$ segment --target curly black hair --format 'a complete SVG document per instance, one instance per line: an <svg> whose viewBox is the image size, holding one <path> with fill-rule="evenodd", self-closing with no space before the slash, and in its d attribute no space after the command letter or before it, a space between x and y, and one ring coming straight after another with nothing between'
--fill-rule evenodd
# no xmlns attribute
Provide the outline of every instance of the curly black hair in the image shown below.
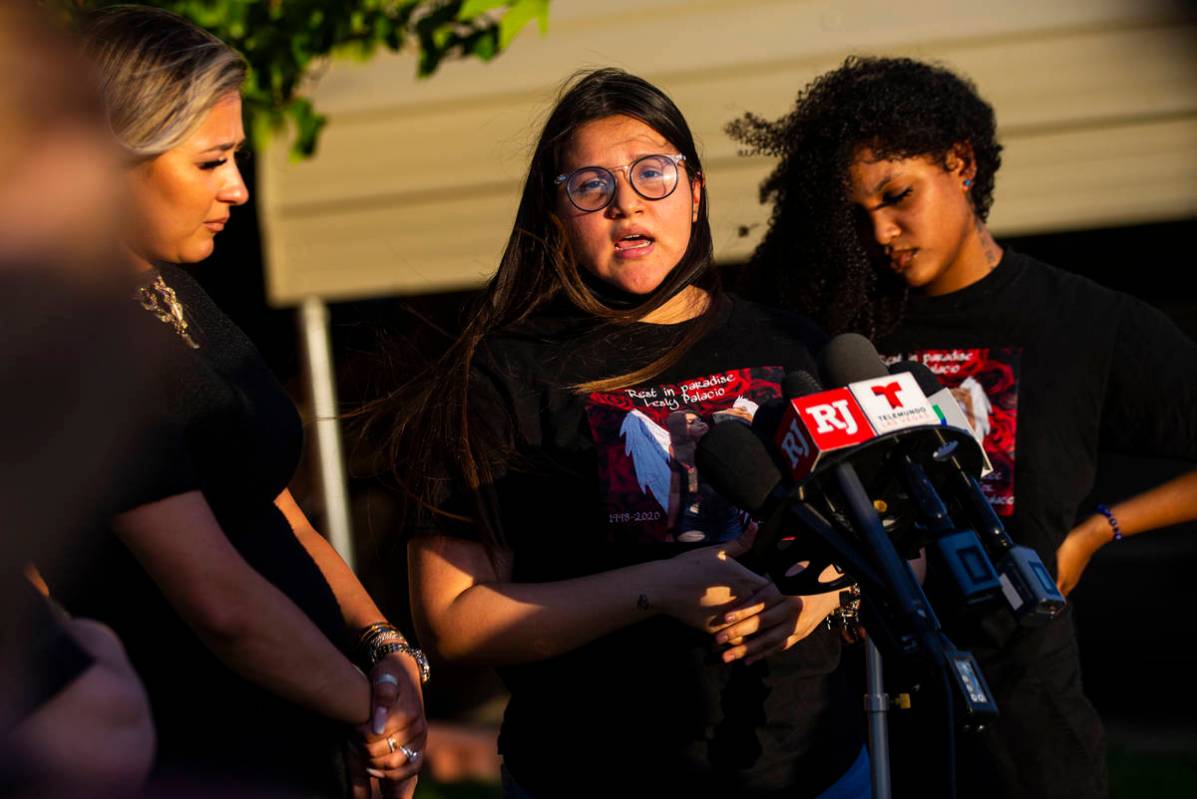
<svg viewBox="0 0 1197 799"><path fill-rule="evenodd" d="M832 333L854 331L873 337L892 331L900 322L908 290L896 274L874 268L857 231L857 218L848 196L848 168L861 148L868 148L881 159L930 156L945 166L948 153L958 144L970 145L977 169L969 197L978 219L984 221L991 206L995 175L1001 161L994 113L970 81L941 66L904 58L849 57L842 66L815 79L800 92L791 113L773 122L749 113L726 126L730 136L748 146L744 154L769 154L781 161L760 188L760 200L773 203L769 229L744 274L744 288L750 295L782 301L819 320Z"/></svg>

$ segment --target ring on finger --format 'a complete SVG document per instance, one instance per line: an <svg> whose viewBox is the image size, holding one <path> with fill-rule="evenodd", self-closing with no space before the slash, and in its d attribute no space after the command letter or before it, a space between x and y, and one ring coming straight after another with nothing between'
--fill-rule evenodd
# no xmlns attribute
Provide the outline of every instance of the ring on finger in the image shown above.
<svg viewBox="0 0 1197 799"><path fill-rule="evenodd" d="M402 748L396 742L393 736L389 736L385 739L391 754L395 753L398 749Z"/></svg>
<svg viewBox="0 0 1197 799"><path fill-rule="evenodd" d="M407 759L408 763L413 764L413 765L422 757L420 752L405 745L400 745L396 748L403 753Z"/></svg>

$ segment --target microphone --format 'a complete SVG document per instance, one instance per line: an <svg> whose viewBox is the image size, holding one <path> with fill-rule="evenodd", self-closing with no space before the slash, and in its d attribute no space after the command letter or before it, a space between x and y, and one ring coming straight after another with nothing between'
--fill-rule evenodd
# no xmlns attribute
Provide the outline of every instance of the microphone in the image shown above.
<svg viewBox="0 0 1197 799"><path fill-rule="evenodd" d="M741 562L757 571L767 573L783 594L810 595L843 588L855 581L870 601L864 606L871 637L887 650L907 657L919 653L920 637L897 609L893 600L896 590L879 574L872 549L856 541L851 523L837 527L807 501L803 488L783 478L763 441L743 425L717 425L700 440L696 452L696 463L705 480L725 497L759 521L750 557L741 557ZM820 581L826 566L832 564L845 573L843 577L827 582ZM934 614L926 607L920 617L934 620Z"/></svg>
<svg viewBox="0 0 1197 799"><path fill-rule="evenodd" d="M795 487L782 476L762 440L742 425L718 425L705 435L697 447L696 461L704 479L734 503L761 521L753 551L762 555L772 580L786 593L809 594L840 588L841 582L821 583L817 581L827 563L834 563L861 586L866 624L874 639L894 653L909 657L921 652L949 675L971 724L996 714L996 707L974 658L969 653L958 650L944 637L935 614L903 560L898 555L851 465L840 459L824 470L834 477L835 504L845 516L846 536L811 506L807 492L831 499L814 478ZM782 406L782 415L792 422L803 417L802 411L822 394L812 376L787 378L788 394L815 389L816 393L792 398ZM802 572L790 574L801 561L808 561Z"/></svg>
<svg viewBox="0 0 1197 799"><path fill-rule="evenodd" d="M854 523L865 543L873 552L896 595L898 608L909 622L925 652L945 676L945 683L955 687L954 693L966 715L966 726L978 726L997 713L997 707L974 657L969 652L958 650L944 634L913 574L899 558L852 467L843 461L832 468ZM910 375L890 376L870 342L859 334L845 334L832 339L821 354L819 366L825 380L847 383L878 433L921 425L935 413ZM961 560L959 570L949 569L966 591L973 577L992 575L992 568L974 533L971 541L962 546L939 547L945 559L967 550L973 557ZM979 569L981 573L975 575L969 567ZM936 540L942 541L953 536L944 536Z"/></svg>
<svg viewBox="0 0 1197 799"><path fill-rule="evenodd" d="M943 385L929 368L921 363L913 361L900 361L889 366L890 373L906 372L913 375L920 388L931 403L942 425L949 426L968 431L977 437L972 424L949 388ZM988 456L982 447L981 453L983 460L981 478L992 472L993 468ZM978 437L978 444L982 443Z"/></svg>
<svg viewBox="0 0 1197 799"><path fill-rule="evenodd" d="M782 409L780 424L769 439L781 454L782 464L791 480L801 482L824 462L829 453L854 447L873 438L875 434L862 409L850 390L839 388L828 391L819 390L812 376L797 372L794 383L808 389L814 387L815 391L787 399Z"/></svg>
<svg viewBox="0 0 1197 799"><path fill-rule="evenodd" d="M756 518L766 517L773 514L788 492L782 485L782 475L753 431L742 424L719 424L712 427L699 441L695 454L696 466L702 477L733 504ZM764 409L763 404L754 415L754 423Z"/></svg>
<svg viewBox="0 0 1197 799"><path fill-rule="evenodd" d="M899 446L895 459L899 478L926 532L930 533L928 553L956 597L965 606L981 605L993 600L1002 588L1002 583L976 531L956 527L923 465L910 456L914 447ZM857 334L846 334L832 339L822 354L820 368L829 380L844 381L860 403L863 412L878 434L939 425L939 417L913 373L906 371L890 374L869 339ZM932 464L941 447L932 457ZM947 444L940 436L939 443Z"/></svg>
<svg viewBox="0 0 1197 799"><path fill-rule="evenodd" d="M831 582L820 582L820 576L828 564L834 564L850 573L864 572L871 575L872 570L847 541L812 511L803 507L798 491L784 479L766 446L753 431L740 423L714 426L699 442L695 455L697 468L707 482L734 505L745 511L759 523L751 551L739 560L757 573L767 573L784 594L809 595L846 587L853 581L846 576ZM795 527L814 533L823 546L809 540L800 541L792 534ZM804 569L794 572L799 562L808 562Z"/></svg>
<svg viewBox="0 0 1197 799"><path fill-rule="evenodd" d="M782 386L784 398L793 399L820 392L823 388L816 379L805 371L799 370L785 374Z"/></svg>
<svg viewBox="0 0 1197 799"><path fill-rule="evenodd" d="M870 341L860 334L845 334L834 337L821 354L819 367L825 381L833 385L845 385L851 391L877 435L912 427L939 424L939 416L914 377L906 373L890 374Z"/></svg>
<svg viewBox="0 0 1197 799"><path fill-rule="evenodd" d="M1031 548L1017 545L1011 538L983 493L978 479L963 468L954 456L944 459L952 467L944 485L970 520L993 559L998 562L998 573L1002 591L1020 624L1027 626L1039 626L1058 616L1067 603L1037 552ZM915 362L906 362L892 366L912 375L928 395L946 394L950 400L944 405L956 405L949 392L925 365ZM963 417L957 404L956 410Z"/></svg>

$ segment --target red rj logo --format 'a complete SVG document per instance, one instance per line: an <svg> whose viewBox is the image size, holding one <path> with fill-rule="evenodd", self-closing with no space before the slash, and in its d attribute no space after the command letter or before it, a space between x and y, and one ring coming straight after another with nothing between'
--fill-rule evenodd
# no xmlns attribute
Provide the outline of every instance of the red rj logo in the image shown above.
<svg viewBox="0 0 1197 799"><path fill-rule="evenodd" d="M854 417L848 408L848 400L835 400L828 404L817 405L804 409L810 418L815 422L818 433L830 433L836 430L844 431L848 435L856 434L858 428Z"/></svg>
<svg viewBox="0 0 1197 799"><path fill-rule="evenodd" d="M810 453L810 448L806 438L796 420L792 420L788 430L780 444L781 450L785 453L789 460L791 468L796 468L801 461Z"/></svg>

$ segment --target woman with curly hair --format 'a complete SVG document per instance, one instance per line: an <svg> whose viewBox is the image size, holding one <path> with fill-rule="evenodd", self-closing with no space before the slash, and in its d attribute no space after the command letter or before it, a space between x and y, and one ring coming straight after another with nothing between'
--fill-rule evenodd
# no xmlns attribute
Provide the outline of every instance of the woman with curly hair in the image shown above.
<svg viewBox="0 0 1197 799"><path fill-rule="evenodd" d="M1076 518L1093 484L1098 447L1197 461L1197 347L1156 309L997 244L986 225L1001 158L993 110L971 82L942 67L905 58L853 58L805 87L789 115L771 122L749 114L728 127L751 150L781 159L761 188L762 201L773 202L771 224L746 273L753 287L809 313L834 332L855 331L875 338L881 353L923 361L960 397L995 467L983 486L1015 542L1034 547L1067 593L1095 550L1112 539L1197 518L1197 472L1189 473L1136 497ZM1104 741L1100 720L1082 691L1072 619L1067 613L1041 629L1016 629L1011 616L983 637L958 630L951 634L978 654L998 701L1001 716L985 734L961 742L961 796L1099 796L1105 793Z"/></svg>

